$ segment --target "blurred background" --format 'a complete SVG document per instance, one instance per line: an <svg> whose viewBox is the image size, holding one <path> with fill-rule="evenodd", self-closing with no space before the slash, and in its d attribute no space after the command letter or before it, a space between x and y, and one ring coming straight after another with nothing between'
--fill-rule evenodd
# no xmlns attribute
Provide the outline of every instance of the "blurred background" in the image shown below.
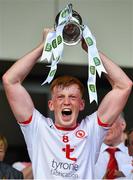
<svg viewBox="0 0 133 180"><path fill-rule="evenodd" d="M73 5L73 9L79 12L83 20L83 24L86 24L91 30L97 41L97 48L102 51L123 69L129 77L133 80L133 0L69 0L71 1L63 0L0 0L0 75L1 77L8 68L17 60L25 54L30 51L38 45L42 39L42 35L44 27L53 27L55 18L59 11L63 9L70 1ZM27 152L24 140L20 130L11 111L4 93L1 78L0 81L0 133L6 136L9 146L7 156L7 161L11 163L18 160L28 160ZM24 85L30 93L32 97L37 109L42 112L46 116L53 116L49 111L47 107L47 102L49 98L49 85L41 86L41 84L47 76L49 70L46 66L47 62L38 62L24 82ZM66 74L73 75L79 78L84 84L86 87L87 75L87 65L88 67L87 54L82 49L79 42L79 45L69 47L65 46L62 60L59 64L56 76ZM133 115L132 111L133 103L133 90L124 110L124 115L127 122L127 128L133 127ZM97 78L97 84L99 103L110 88L110 86L103 75L101 79ZM88 114L92 113L97 107L96 103L89 104L88 92L86 88L86 107L84 112L80 115L79 119Z"/></svg>

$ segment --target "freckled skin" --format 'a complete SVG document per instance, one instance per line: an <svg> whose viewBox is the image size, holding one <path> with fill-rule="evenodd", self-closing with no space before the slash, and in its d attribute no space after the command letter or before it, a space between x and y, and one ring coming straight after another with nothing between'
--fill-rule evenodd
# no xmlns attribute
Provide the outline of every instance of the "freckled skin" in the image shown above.
<svg viewBox="0 0 133 180"><path fill-rule="evenodd" d="M68 127L74 127L76 125L77 121L78 113L84 109L84 101L81 96L81 94L79 88L77 84L74 84L67 87L62 88L60 87L54 87L52 94L52 98L49 102L49 107L51 111L54 111L55 119L55 123L57 126ZM72 111L72 114L67 116L63 116L62 114L62 110L64 109L68 109Z"/></svg>

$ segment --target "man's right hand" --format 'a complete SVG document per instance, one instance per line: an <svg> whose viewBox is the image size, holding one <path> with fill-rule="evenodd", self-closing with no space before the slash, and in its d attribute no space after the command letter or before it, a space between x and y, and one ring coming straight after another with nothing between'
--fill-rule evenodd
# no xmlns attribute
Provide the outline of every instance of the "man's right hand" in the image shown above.
<svg viewBox="0 0 133 180"><path fill-rule="evenodd" d="M43 36L42 41L44 44L44 40L45 41L47 36L49 32L53 32L54 30L54 28L45 28L43 31Z"/></svg>

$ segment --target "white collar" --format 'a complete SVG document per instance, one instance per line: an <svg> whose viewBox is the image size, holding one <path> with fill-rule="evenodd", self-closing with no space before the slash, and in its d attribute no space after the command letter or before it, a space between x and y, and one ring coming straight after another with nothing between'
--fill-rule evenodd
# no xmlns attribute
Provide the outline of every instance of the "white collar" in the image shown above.
<svg viewBox="0 0 133 180"><path fill-rule="evenodd" d="M121 143L118 145L113 147L115 147L119 148L119 150L125 153L128 153L128 149L123 142ZM112 147L114 146L109 146L103 143L101 147L101 150L99 151L104 152L108 147Z"/></svg>

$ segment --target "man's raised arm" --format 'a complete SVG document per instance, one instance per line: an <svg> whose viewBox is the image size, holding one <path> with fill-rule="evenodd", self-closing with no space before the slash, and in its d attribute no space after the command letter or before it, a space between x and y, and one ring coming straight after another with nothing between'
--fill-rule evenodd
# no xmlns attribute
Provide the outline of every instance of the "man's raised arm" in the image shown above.
<svg viewBox="0 0 133 180"><path fill-rule="evenodd" d="M44 32L44 39L42 43L40 45L30 52L14 63L9 69L3 76L3 83L7 98L12 110L17 121L21 122L22 121L26 121L31 116L33 111L34 105L31 98L29 94L26 90L22 85L22 83L25 78L29 73L37 61L40 57L42 53L43 49L43 43L49 31L52 31L49 29L45 29Z"/></svg>
<svg viewBox="0 0 133 180"><path fill-rule="evenodd" d="M100 52L101 53L99 53L104 66L108 74L106 76L112 87L112 90L109 92L107 94L103 99L98 109L98 115L102 122L103 122L111 124L118 116L123 110L124 106L125 106L131 91L133 83L132 82L124 72L121 68L111 61L107 56Z"/></svg>

